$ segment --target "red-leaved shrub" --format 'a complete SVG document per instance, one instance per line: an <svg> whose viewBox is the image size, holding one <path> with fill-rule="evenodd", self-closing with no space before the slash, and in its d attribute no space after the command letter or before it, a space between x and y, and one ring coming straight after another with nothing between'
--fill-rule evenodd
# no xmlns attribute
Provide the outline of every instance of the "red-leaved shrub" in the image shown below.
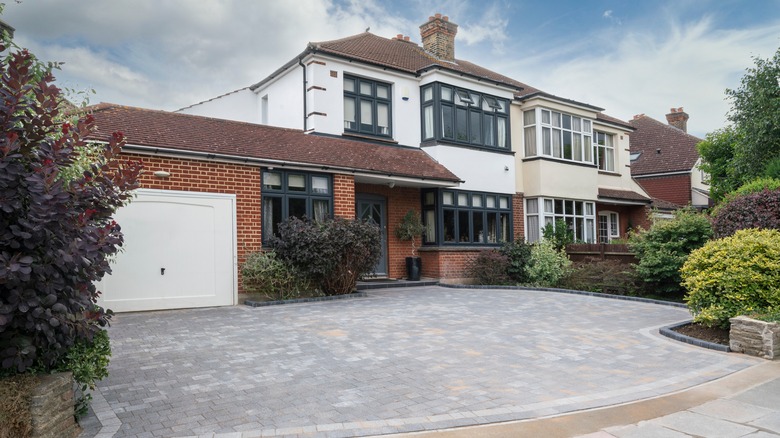
<svg viewBox="0 0 780 438"><path fill-rule="evenodd" d="M774 190L765 190L761 192L739 196L729 201L718 210L714 217L713 226L715 237L720 238L733 235L737 230L754 228L765 229L780 229L780 189Z"/></svg>

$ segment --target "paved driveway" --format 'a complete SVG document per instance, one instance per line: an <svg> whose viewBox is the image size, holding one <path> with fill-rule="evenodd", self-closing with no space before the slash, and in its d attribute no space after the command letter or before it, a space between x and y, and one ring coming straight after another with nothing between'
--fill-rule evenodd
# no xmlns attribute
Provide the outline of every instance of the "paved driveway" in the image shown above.
<svg viewBox="0 0 780 438"><path fill-rule="evenodd" d="M706 350L658 336L658 327L688 319L687 310L662 305L539 291L454 289L435 286L371 291L367 298L257 308L235 307L116 315L110 331L114 353L108 378L100 383L84 436L140 437L201 435L206 436L355 436L434 429L538 417L647 398L703 383L757 363L751 358Z"/></svg>

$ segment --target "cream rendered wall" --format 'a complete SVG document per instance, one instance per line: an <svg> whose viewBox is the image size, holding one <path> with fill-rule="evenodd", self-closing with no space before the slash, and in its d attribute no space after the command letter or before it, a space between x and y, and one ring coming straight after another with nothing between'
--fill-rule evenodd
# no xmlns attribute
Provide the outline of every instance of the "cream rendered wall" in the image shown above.
<svg viewBox="0 0 780 438"><path fill-rule="evenodd" d="M550 159L537 159L524 162L522 166L523 188L524 197L528 198L541 196L583 200L597 200L598 190L597 171L593 168Z"/></svg>
<svg viewBox="0 0 780 438"><path fill-rule="evenodd" d="M180 113L219 118L253 123L257 123L259 119L259 103L255 94L248 87L228 94L176 111Z"/></svg>
<svg viewBox="0 0 780 438"><path fill-rule="evenodd" d="M598 187L611 189L632 191L649 197L642 187L631 177L630 163L629 139L630 135L627 131L612 126L599 123L594 123L594 129L603 132L613 135L613 140L615 143L615 172L598 172Z"/></svg>

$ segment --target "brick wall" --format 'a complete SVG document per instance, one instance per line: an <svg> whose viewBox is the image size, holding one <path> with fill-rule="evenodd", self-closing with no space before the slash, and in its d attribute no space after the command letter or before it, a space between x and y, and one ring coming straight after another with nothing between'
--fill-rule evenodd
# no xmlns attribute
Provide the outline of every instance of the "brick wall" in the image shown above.
<svg viewBox="0 0 780 438"><path fill-rule="evenodd" d="M38 376L39 382L33 389L30 395L30 413L32 420L32 429L31 438L55 438L74 437L78 436L80 431L74 419L74 398L72 373L68 372L58 373Z"/></svg>
<svg viewBox="0 0 780 438"><path fill-rule="evenodd" d="M419 252L422 260L422 276L434 278L438 278L445 282L453 282L468 279L467 271L473 261L484 248L474 247L476 248L424 248Z"/></svg>
<svg viewBox="0 0 780 438"><path fill-rule="evenodd" d="M512 202L513 227L514 241L525 241L524 228L524 193L516 193L513 197Z"/></svg>
<svg viewBox="0 0 780 438"><path fill-rule="evenodd" d="M333 175L334 197L334 216L338 217L351 219L356 217L355 204L355 186L354 177L350 175Z"/></svg>
<svg viewBox="0 0 780 438"><path fill-rule="evenodd" d="M218 163L214 162L133 154L123 154L123 157L133 160L140 160L144 165L144 171L141 177L141 188L231 194L236 194L236 223L238 267L245 261L246 254L259 250L262 244L260 188L260 168L237 164ZM158 178L153 175L157 170L164 170L172 175L167 178ZM239 291L241 293L240 269L238 269Z"/></svg>
<svg viewBox="0 0 780 438"><path fill-rule="evenodd" d="M646 206L611 205L597 204L596 207L597 214L596 233L598 233L598 214L604 211L616 212L619 216L620 238L623 239L627 238L627 230L630 228L635 229L639 227L648 228L650 224L648 217L648 210Z"/></svg>
<svg viewBox="0 0 780 438"><path fill-rule="evenodd" d="M645 190L651 197L660 199L680 205L687 205L692 202L691 195L691 179L690 174L685 174L681 175L666 176L647 178L636 178L636 180Z"/></svg>
<svg viewBox="0 0 780 438"><path fill-rule="evenodd" d="M395 231L402 218L412 208L420 214L420 192L419 188L399 187L390 188L384 185L362 184L358 183L355 187L356 193L382 196L386 199L387 225L388 267L388 278L406 278L405 258L411 255L411 241L402 241L395 236ZM421 240L417 239L414 243L419 247ZM425 264L423 260L423 275L425 275Z"/></svg>

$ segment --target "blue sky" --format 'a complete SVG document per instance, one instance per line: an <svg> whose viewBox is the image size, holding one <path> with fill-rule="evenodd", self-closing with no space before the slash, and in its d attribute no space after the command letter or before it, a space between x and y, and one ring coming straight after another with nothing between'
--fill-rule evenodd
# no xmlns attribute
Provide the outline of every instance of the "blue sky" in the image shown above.
<svg viewBox="0 0 780 438"><path fill-rule="evenodd" d="M641 112L662 121L671 107L683 107L690 115L689 132L700 136L725 125L728 103L724 98L725 88L735 88L754 57L770 58L780 46L780 0L567 1L493 0L254 0L20 0L8 0L2 19L16 28L16 42L45 60L65 62L62 71L57 73L59 85L79 90L94 89L90 103L109 102L171 111L255 83L303 50L307 42L334 39L358 33L368 27L377 35L391 37L401 32L419 43L419 25L437 11L459 25L455 57L471 61L553 94L603 107L607 114L626 120Z"/></svg>

